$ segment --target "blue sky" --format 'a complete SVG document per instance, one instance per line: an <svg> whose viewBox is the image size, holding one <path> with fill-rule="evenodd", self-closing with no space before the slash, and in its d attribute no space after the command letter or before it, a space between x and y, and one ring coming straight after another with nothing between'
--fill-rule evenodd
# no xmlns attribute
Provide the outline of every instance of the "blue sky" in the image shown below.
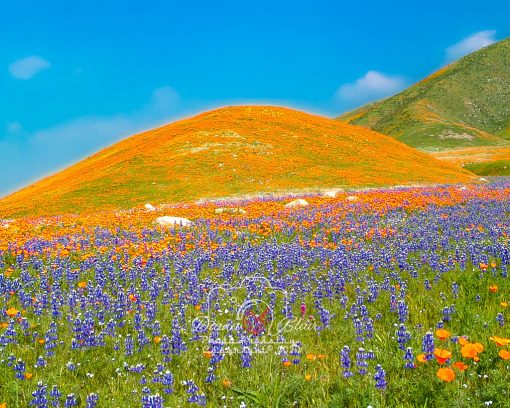
<svg viewBox="0 0 510 408"><path fill-rule="evenodd" d="M351 2L315 0L159 1L61 1L4 1L0 15L0 197L72 163L130 134L219 106L246 103L286 105L311 112L332 116L371 100L392 94L466 53L510 35L510 12L506 1L392 1L390 6L380 1Z"/></svg>

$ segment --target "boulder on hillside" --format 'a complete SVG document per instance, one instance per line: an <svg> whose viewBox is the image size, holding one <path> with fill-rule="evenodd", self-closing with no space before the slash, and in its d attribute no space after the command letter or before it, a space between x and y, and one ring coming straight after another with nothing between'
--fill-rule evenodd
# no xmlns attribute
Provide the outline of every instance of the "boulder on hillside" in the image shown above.
<svg viewBox="0 0 510 408"><path fill-rule="evenodd" d="M285 207L289 208L302 207L308 206L310 204L304 199L297 199L285 204Z"/></svg>
<svg viewBox="0 0 510 408"><path fill-rule="evenodd" d="M148 203L144 205L145 210L152 212L157 210L156 207L149 203Z"/></svg>
<svg viewBox="0 0 510 408"><path fill-rule="evenodd" d="M215 214L224 214L222 213L231 214L245 214L248 212L242 208L236 207L222 207L220 208L216 208L215 210Z"/></svg>
<svg viewBox="0 0 510 408"><path fill-rule="evenodd" d="M9 228L11 225L11 224L15 223L15 220L13 219L0 219L0 227L4 228L5 229Z"/></svg>
<svg viewBox="0 0 510 408"><path fill-rule="evenodd" d="M323 194L324 197L331 198L335 198L337 196L337 192L334 190L328 190L330 191L325 191Z"/></svg>
<svg viewBox="0 0 510 408"><path fill-rule="evenodd" d="M161 216L156 219L155 222L159 225L163 227L177 226L181 226L186 227L194 225L194 223L190 220L186 218L181 217L165 216Z"/></svg>

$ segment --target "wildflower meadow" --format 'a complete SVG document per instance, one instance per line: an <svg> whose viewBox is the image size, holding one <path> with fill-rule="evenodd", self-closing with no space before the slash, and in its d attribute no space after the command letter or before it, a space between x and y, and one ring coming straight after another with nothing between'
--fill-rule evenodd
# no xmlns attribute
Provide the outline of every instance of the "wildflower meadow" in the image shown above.
<svg viewBox="0 0 510 408"><path fill-rule="evenodd" d="M488 183L370 190L330 195L310 194L299 196L307 205L290 208L283 206L296 197L272 197L160 206L85 214L0 220L0 407L369 407L433 407L510 406L510 282L507 274L510 261L510 181L501 177ZM194 223L189 226L160 227L153 220L162 215L186 217Z"/></svg>

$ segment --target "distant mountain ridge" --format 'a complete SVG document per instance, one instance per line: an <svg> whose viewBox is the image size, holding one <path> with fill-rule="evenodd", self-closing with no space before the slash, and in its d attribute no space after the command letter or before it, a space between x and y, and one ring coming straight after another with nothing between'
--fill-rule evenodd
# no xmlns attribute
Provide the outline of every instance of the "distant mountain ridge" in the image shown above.
<svg viewBox="0 0 510 408"><path fill-rule="evenodd" d="M301 189L382 186L418 183L444 183L469 181L473 175L453 165L438 160L379 133L360 127L286 108L267 106L234 106L211 111L127 138L60 172L0 200L0 218L34 215L90 212L99 209L122 209L150 203L188 202L203 198L213 198Z"/></svg>
<svg viewBox="0 0 510 408"><path fill-rule="evenodd" d="M402 142L425 151L438 151L475 146L500 146L509 144L510 136L510 38L477 51L443 68L421 81L396 95L341 115L338 119L348 123L363 126L390 136Z"/></svg>

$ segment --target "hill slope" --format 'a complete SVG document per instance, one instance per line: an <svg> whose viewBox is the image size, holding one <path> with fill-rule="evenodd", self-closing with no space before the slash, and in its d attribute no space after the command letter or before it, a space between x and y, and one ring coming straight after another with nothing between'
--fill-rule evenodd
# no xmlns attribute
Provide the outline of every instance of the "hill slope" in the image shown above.
<svg viewBox="0 0 510 408"><path fill-rule="evenodd" d="M497 146L507 144L506 139L510 139L510 39L506 39L469 55L449 65L397 95L362 107L339 117L342 121L363 126L391 136L411 146L424 150L433 151L472 146Z"/></svg>
<svg viewBox="0 0 510 408"><path fill-rule="evenodd" d="M313 188L395 185L413 183L467 181L471 174L420 152L388 137L363 128L289 109L265 106L239 106L219 109L208 112L130 137L60 172L7 197L0 201L0 217L90 211L99 208L128 208L148 202L156 203L186 201L243 194Z"/></svg>

